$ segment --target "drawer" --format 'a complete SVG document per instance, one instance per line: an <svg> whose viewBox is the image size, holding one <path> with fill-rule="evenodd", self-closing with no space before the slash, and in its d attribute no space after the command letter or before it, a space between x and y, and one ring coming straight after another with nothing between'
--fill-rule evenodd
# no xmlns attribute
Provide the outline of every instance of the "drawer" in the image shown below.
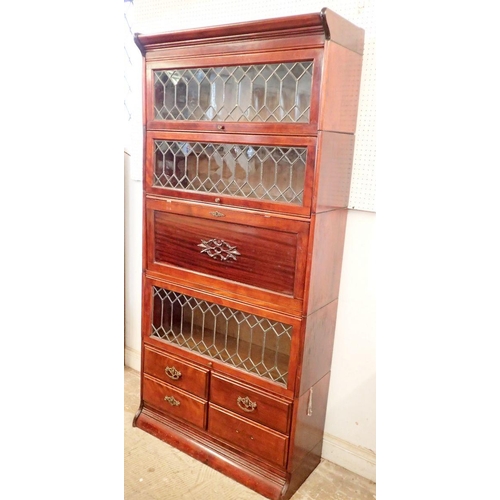
<svg viewBox="0 0 500 500"><path fill-rule="evenodd" d="M153 379L147 375L144 375L143 382L143 399L146 405L149 405L157 409L170 416L184 420L200 428L204 429L206 420L207 402L195 396L192 396L183 391Z"/></svg>
<svg viewBox="0 0 500 500"><path fill-rule="evenodd" d="M155 206L162 206L161 201L150 201L147 215L148 269L167 274L189 281L195 280L203 282L215 278L259 288L290 297L301 299L303 294L309 223L302 221L252 214L238 213L234 210L223 217L210 216L209 213L222 214L211 207L193 209L187 206L188 214L170 212L151 208ZM177 207L175 203L165 203L163 208ZM225 286L220 284L216 288L224 290Z"/></svg>
<svg viewBox="0 0 500 500"><path fill-rule="evenodd" d="M242 416L269 427L284 434L288 434L291 409L291 404L285 401L263 393L246 385L234 382L212 373L210 388L210 402L214 403Z"/></svg>
<svg viewBox="0 0 500 500"><path fill-rule="evenodd" d="M281 466L285 466L286 462L286 455L288 444L288 437L281 434L256 423L251 422L214 405L209 404L208 428L209 432L221 439L236 446L236 447L254 455L271 463Z"/></svg>
<svg viewBox="0 0 500 500"><path fill-rule="evenodd" d="M189 392L201 398L207 399L207 395L209 371L186 362L168 354L161 353L146 346L144 354L144 372L176 387Z"/></svg>

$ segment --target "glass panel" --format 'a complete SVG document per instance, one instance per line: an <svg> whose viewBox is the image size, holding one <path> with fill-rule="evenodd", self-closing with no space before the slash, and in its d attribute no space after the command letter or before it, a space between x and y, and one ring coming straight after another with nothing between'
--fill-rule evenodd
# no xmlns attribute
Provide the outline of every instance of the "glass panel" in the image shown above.
<svg viewBox="0 0 500 500"><path fill-rule="evenodd" d="M261 199L301 205L303 196L307 153L307 148L291 147L255 146L236 144L190 143L156 140L154 144L154 186Z"/></svg>
<svg viewBox="0 0 500 500"><path fill-rule="evenodd" d="M236 367L286 386L288 375L292 326L198 299L158 287L153 287L153 316L151 336L162 339L188 349L225 362Z"/></svg>
<svg viewBox="0 0 500 500"><path fill-rule="evenodd" d="M309 122L313 61L302 62L245 66L234 66L177 70L159 70L154 72L154 104L155 120L195 120L269 122Z"/></svg>

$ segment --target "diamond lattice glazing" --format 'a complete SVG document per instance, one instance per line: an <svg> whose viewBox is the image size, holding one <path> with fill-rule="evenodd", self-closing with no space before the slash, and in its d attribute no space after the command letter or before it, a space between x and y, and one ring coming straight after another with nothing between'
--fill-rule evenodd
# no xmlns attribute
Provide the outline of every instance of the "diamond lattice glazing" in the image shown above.
<svg viewBox="0 0 500 500"><path fill-rule="evenodd" d="M276 122L309 123L313 61L302 62L241 66L232 66L175 70L159 70L154 72L154 112L156 120L185 120L251 122Z"/></svg>
<svg viewBox="0 0 500 500"><path fill-rule="evenodd" d="M254 373L286 386L287 382L292 326L195 298L157 287L153 287L153 309L152 336L156 337L233 365L248 372Z"/></svg>
<svg viewBox="0 0 500 500"><path fill-rule="evenodd" d="M290 147L255 146L232 144L190 143L156 140L154 144L155 168L153 186L221 194L281 202L301 205L303 197L307 152L306 148Z"/></svg>

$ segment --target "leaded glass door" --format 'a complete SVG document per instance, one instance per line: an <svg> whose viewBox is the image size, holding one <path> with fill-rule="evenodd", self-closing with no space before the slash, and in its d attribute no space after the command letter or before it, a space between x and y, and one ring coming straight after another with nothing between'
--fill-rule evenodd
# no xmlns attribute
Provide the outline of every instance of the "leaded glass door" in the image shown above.
<svg viewBox="0 0 500 500"><path fill-rule="evenodd" d="M313 125L317 123L318 104L314 97L314 84L319 81L321 64L320 54L315 50L277 52L266 54L252 54L247 65L228 58L227 63L221 64L220 59L208 58L195 58L180 62L173 61L168 65L149 62L148 100L147 117L150 129L218 130L239 131L255 130L255 126L267 131L274 131L283 126L302 131L314 131ZM213 59L214 65L208 65Z"/></svg>
<svg viewBox="0 0 500 500"><path fill-rule="evenodd" d="M195 135L178 133L150 132L147 137L147 158L151 167L147 169L146 178L147 189L150 193L231 205L243 206L282 212L307 215L310 210L315 151L313 139L307 137L277 138L266 136L246 136L226 134Z"/></svg>
<svg viewBox="0 0 500 500"><path fill-rule="evenodd" d="M225 365L255 375L259 378L289 388L293 377L290 372L296 369L293 356L297 341L293 331L300 329L300 324L294 319L280 316L272 317L235 307L220 304L216 301L204 299L172 290L162 285L154 285L149 288L151 307L150 322L147 326L148 338L157 341L165 342L177 348L182 348L223 363Z"/></svg>
<svg viewBox="0 0 500 500"><path fill-rule="evenodd" d="M297 62L243 66L223 66L207 68L189 68L177 70L154 70L154 120L194 120L248 122L276 122L309 123L310 114L313 61L299 61Z"/></svg>

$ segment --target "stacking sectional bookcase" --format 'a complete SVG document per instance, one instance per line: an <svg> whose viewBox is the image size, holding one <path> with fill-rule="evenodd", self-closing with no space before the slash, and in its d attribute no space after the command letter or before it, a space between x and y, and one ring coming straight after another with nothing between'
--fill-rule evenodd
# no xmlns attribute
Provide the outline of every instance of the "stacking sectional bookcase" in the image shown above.
<svg viewBox="0 0 500 500"><path fill-rule="evenodd" d="M364 31L326 8L319 13L158 34L137 34L135 40L143 55L144 107L143 284L141 402L133 424L271 499L290 498L320 461L329 386L360 85Z"/></svg>

